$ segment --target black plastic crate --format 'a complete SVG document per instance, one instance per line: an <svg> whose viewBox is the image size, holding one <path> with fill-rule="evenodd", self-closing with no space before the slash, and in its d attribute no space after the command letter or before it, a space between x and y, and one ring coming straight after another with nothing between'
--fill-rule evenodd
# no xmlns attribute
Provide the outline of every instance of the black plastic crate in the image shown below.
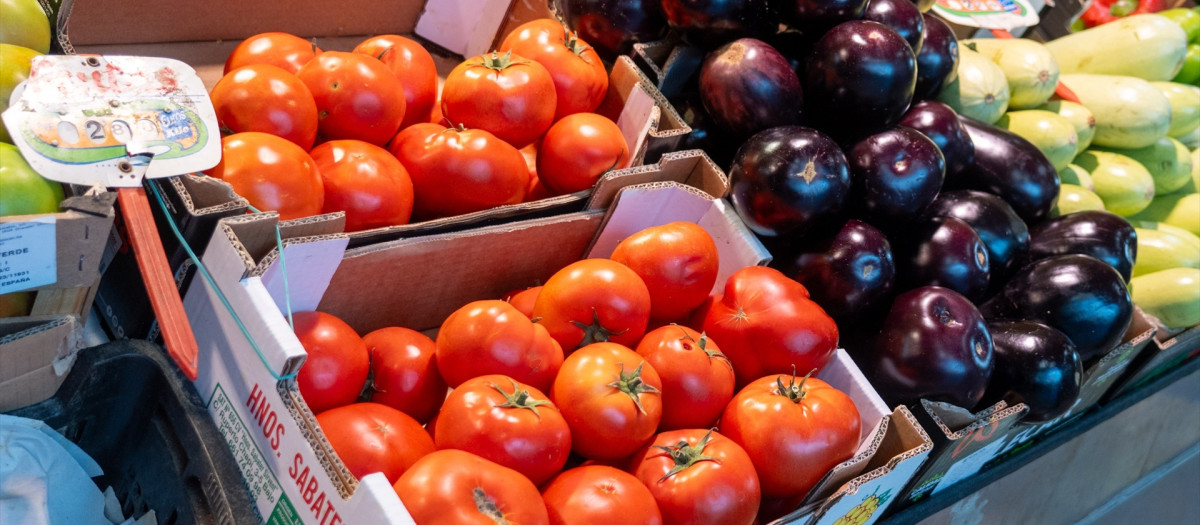
<svg viewBox="0 0 1200 525"><path fill-rule="evenodd" d="M152 508L160 525L259 523L235 460L193 386L165 356L161 347L145 341L123 340L80 351L76 364L54 396L40 403L12 411L11 415L42 420L78 445L98 462L105 474L94 479L101 490L112 485L126 515L139 517Z"/></svg>

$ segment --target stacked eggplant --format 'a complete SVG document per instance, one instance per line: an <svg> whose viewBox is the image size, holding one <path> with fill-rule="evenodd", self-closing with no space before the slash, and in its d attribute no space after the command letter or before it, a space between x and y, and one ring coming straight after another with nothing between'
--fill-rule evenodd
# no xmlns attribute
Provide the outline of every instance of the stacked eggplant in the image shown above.
<svg viewBox="0 0 1200 525"><path fill-rule="evenodd" d="M764 1L687 2L663 0L664 14L684 45L706 56L684 87L667 93L695 129L686 146L704 147L731 174L731 203L744 221L773 252L776 266L807 286L813 299L840 323L845 345L888 403L912 403L922 399L949 402L970 410L1004 399L1031 404L1030 420L1049 420L1067 411L1078 395L1083 368L1117 345L1131 321L1132 305L1126 283L1136 250L1136 233L1123 219L1100 211L1049 218L1061 181L1050 160L1030 142L1005 130L960 115L936 98L957 83L959 46L947 25L908 0Z"/></svg>

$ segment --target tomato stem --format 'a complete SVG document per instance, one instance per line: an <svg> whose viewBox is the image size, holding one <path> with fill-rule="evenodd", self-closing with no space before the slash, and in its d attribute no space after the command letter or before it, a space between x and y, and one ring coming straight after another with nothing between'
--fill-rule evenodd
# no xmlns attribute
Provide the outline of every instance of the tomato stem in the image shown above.
<svg viewBox="0 0 1200 525"><path fill-rule="evenodd" d="M496 406L499 408L510 408L527 409L531 411L540 419L540 414L537 407L550 404L548 400L542 400L532 399L529 391L520 389L514 379L508 378L512 385L513 391L511 394L507 392L501 387L493 383L488 384L500 393L505 398L505 402Z"/></svg>
<svg viewBox="0 0 1200 525"><path fill-rule="evenodd" d="M618 336L626 332L628 329L617 332L610 331L602 325L599 319L597 310L593 307L593 319L590 325L577 321L572 320L571 323L578 327L584 332L584 336L580 343L575 346L576 349L598 342L608 342L612 336Z"/></svg>
<svg viewBox="0 0 1200 525"><path fill-rule="evenodd" d="M645 393L660 393L660 390L652 385L643 382L641 376L645 361L642 361L632 372L627 374L623 363L617 363L620 368L618 379L606 386L615 388L630 397L641 414L645 414L646 412L640 400L640 394Z"/></svg>
<svg viewBox="0 0 1200 525"><path fill-rule="evenodd" d="M512 52L508 51L502 57L497 51L493 51L490 55L483 55L480 64L485 67L494 70L501 71L513 65L512 56Z"/></svg>
<svg viewBox="0 0 1200 525"><path fill-rule="evenodd" d="M720 460L714 457L704 455L704 450L711 439L713 431L711 428L696 445L689 445L684 439L672 446L654 446L670 455L675 462L672 468L657 481L661 482L679 472L685 470L695 464L704 461L712 461L719 464Z"/></svg>
<svg viewBox="0 0 1200 525"><path fill-rule="evenodd" d="M592 47L585 44L585 43L578 39L578 34L565 27L564 28L564 32L565 34L563 43L571 52L578 56L582 57L583 53Z"/></svg>
<svg viewBox="0 0 1200 525"><path fill-rule="evenodd" d="M777 376L777 387L779 394L798 404L805 399L808 391L803 388L806 382L816 370L815 368L809 371L802 379L799 384L796 384L796 374L795 367L793 364L793 372L789 383L786 387L782 381L782 376Z"/></svg>
<svg viewBox="0 0 1200 525"><path fill-rule="evenodd" d="M495 500L488 495L481 487L475 487L472 492L473 499L477 509L480 513L491 519L498 525L511 525L509 521L505 518L503 513L499 508Z"/></svg>

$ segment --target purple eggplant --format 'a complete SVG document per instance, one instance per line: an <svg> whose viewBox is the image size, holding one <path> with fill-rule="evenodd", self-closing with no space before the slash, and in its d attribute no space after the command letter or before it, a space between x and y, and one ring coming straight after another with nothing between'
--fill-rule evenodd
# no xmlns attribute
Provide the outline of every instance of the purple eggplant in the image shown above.
<svg viewBox="0 0 1200 525"><path fill-rule="evenodd" d="M954 217L967 223L976 232L987 249L989 266L989 283L996 290L1025 260L1029 252L1030 233L1026 225L1007 203L996 195L970 190L955 190L941 193L925 211L927 216Z"/></svg>
<svg viewBox="0 0 1200 525"><path fill-rule="evenodd" d="M867 0L771 0L771 5L788 24L808 34L818 35L843 22L861 19L868 3Z"/></svg>
<svg viewBox="0 0 1200 525"><path fill-rule="evenodd" d="M1132 302L1125 281L1113 267L1091 256L1073 254L1056 256L1036 261L1020 269L995 296L982 305L980 309L990 320L1032 320L1044 323L1064 333L1075 345L1083 362L1088 364L1114 348L1119 344L1132 319Z"/></svg>
<svg viewBox="0 0 1200 525"><path fill-rule="evenodd" d="M658 40L666 34L666 20L662 11L660 0L567 0L562 3L568 24L606 60L613 60L620 55L628 54L635 43Z"/></svg>
<svg viewBox="0 0 1200 525"><path fill-rule="evenodd" d="M982 299L987 292L989 273L989 262L987 249L977 233L964 221L951 217L933 217L920 220L907 231L892 238L898 270L898 291L925 286L939 286L951 289L974 301Z"/></svg>
<svg viewBox="0 0 1200 525"><path fill-rule="evenodd" d="M864 222L852 219L846 222L840 231L824 240L802 244L807 250L789 257L781 263L783 273L807 287L812 299L842 326L848 326L863 315L876 309L891 292L895 275L895 266L890 244L883 233Z"/></svg>
<svg viewBox="0 0 1200 525"><path fill-rule="evenodd" d="M945 85L956 79L956 69L959 55L957 38L947 24L935 16L924 13L924 39L921 48L916 55L917 71L917 78L914 96L916 100L934 99Z"/></svg>
<svg viewBox="0 0 1200 525"><path fill-rule="evenodd" d="M1029 141L1013 133L960 115L960 119L973 142L975 153L974 163L956 177L947 181L947 189L970 189L988 192L1004 198L1027 224L1034 224L1047 216L1057 198L1060 182L1057 172L1044 154Z"/></svg>
<svg viewBox="0 0 1200 525"><path fill-rule="evenodd" d="M993 341L995 365L988 388L980 405L987 406L1004 399L1013 403L1024 402L1030 409L1023 421L1035 423L1049 421L1066 413L1074 404L1079 395L1082 380L1083 364L1073 343L1061 332L1044 324L1032 321L996 321L986 323Z"/></svg>
<svg viewBox="0 0 1200 525"><path fill-rule="evenodd" d="M946 166L946 179L952 178L974 162L974 146L967 132L957 117L957 113L951 107L936 101L922 101L914 104L901 119L900 125L915 129L933 140L943 154Z"/></svg>
<svg viewBox="0 0 1200 525"><path fill-rule="evenodd" d="M975 407L985 393L993 368L993 343L983 317L969 299L949 289L934 286L918 288L902 294L895 299L873 344L865 348L848 348L868 379L889 406L896 403L911 404L923 399L946 402L968 409Z"/></svg>
<svg viewBox="0 0 1200 525"><path fill-rule="evenodd" d="M943 183L945 166L942 154L934 142L916 130L903 127L897 127L865 138L850 149L847 156L853 180L857 216L882 229L889 231L905 227L906 223L917 217L937 195Z"/></svg>
<svg viewBox="0 0 1200 525"><path fill-rule="evenodd" d="M891 27L908 42L914 53L919 53L924 40L924 18L917 6L910 0L868 0L862 19L875 21Z"/></svg>
<svg viewBox="0 0 1200 525"><path fill-rule="evenodd" d="M828 31L816 44L805 74L804 85L808 113L819 128L845 143L850 144L865 136L887 129L899 121L911 102L916 78L916 64L913 52L906 41L891 28L874 21L856 20L843 23Z"/></svg>
<svg viewBox="0 0 1200 525"><path fill-rule="evenodd" d="M670 27L679 31L686 41L705 50L712 50L736 39L745 37L764 38L774 34L778 28L777 16L772 12L766 0L661 0L661 6Z"/></svg>
<svg viewBox="0 0 1200 525"><path fill-rule="evenodd" d="M1130 279L1137 252L1137 235L1132 225L1122 217L1103 211L1082 211L1046 220L1032 228L1029 260L1034 261L1058 255L1079 254L1092 256L1114 267L1126 282Z"/></svg>
<svg viewBox="0 0 1200 525"><path fill-rule="evenodd" d="M699 82L701 97L708 113L721 127L739 140L768 128L795 124L799 121L803 98L799 79L786 58L766 42L750 38L744 38L732 42L711 53L705 60L700 73Z"/></svg>
<svg viewBox="0 0 1200 525"><path fill-rule="evenodd" d="M813 129L800 126L783 126L762 131L748 139L737 152L730 170L731 189L730 196L734 208L746 224L757 234L764 237L788 237L807 234L829 225L841 212L851 190L851 179L844 154L831 138Z"/></svg>

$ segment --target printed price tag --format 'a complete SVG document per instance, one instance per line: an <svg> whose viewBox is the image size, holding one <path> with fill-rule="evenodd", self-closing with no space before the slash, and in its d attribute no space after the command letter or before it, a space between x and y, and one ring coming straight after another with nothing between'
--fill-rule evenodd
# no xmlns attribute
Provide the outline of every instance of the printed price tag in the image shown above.
<svg viewBox="0 0 1200 525"><path fill-rule="evenodd" d="M26 290L57 282L56 249L56 219L52 217L41 217L29 221L5 223L0 224L0 294Z"/></svg>
<svg viewBox="0 0 1200 525"><path fill-rule="evenodd" d="M201 80L190 66L179 61L161 58L71 55L35 57L28 80L14 90L11 106L2 117L22 155L39 174L56 181L87 185L101 183L111 187L139 187L143 177L154 178L207 170L219 162L221 148L215 112Z"/></svg>
<svg viewBox="0 0 1200 525"><path fill-rule="evenodd" d="M937 15L950 22L964 26L1007 30L1038 25L1039 17L1029 0L937 0L932 9Z"/></svg>

